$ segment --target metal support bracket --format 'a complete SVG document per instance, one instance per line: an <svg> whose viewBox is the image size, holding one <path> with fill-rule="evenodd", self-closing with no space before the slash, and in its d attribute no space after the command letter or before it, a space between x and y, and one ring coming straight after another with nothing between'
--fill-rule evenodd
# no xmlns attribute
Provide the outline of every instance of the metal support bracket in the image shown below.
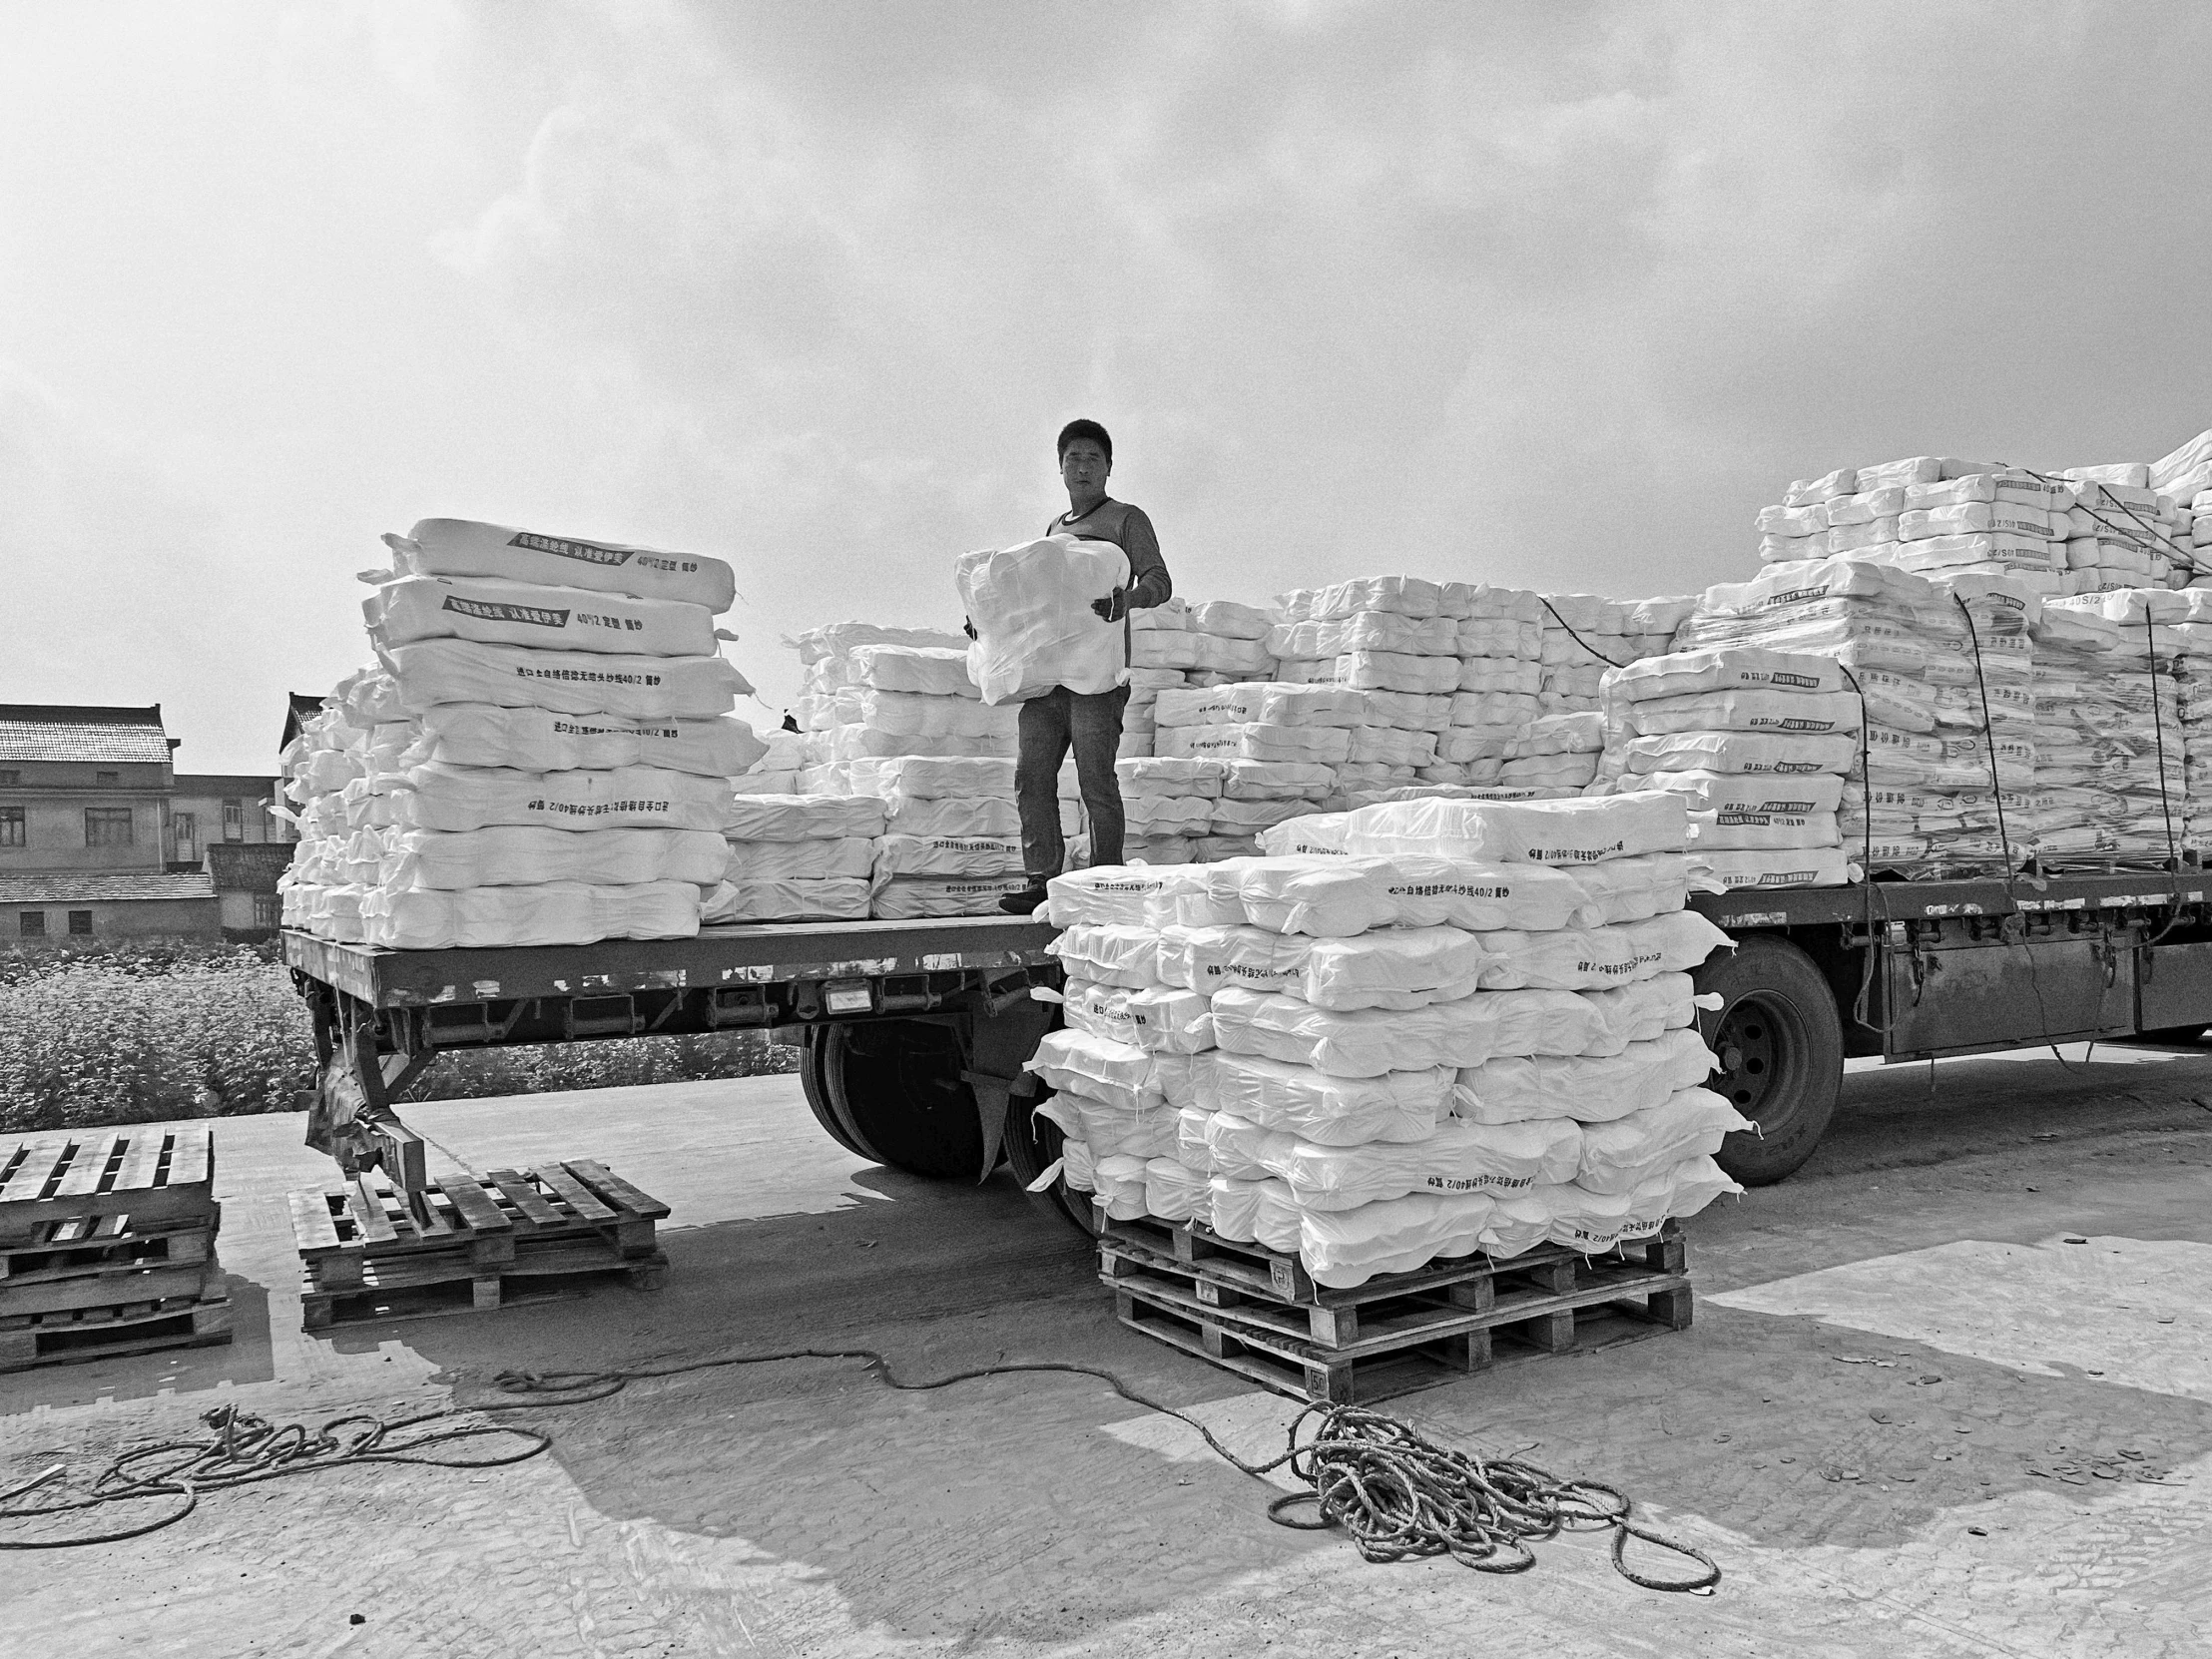
<svg viewBox="0 0 2212 1659"><path fill-rule="evenodd" d="M392 1100L428 1066L435 1052L379 1054L375 1021L348 1003L340 1003L330 1045L307 1116L305 1144L335 1159L344 1175L355 1176L374 1168L383 1170L396 1189L412 1196L428 1183L422 1138L398 1120Z"/></svg>

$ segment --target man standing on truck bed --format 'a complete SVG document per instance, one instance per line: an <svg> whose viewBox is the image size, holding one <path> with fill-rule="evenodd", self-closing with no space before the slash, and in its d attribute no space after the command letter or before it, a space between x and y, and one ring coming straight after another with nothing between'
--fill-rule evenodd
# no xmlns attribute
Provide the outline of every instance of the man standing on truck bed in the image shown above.
<svg viewBox="0 0 2212 1659"><path fill-rule="evenodd" d="M1125 684L1103 694L1076 694L1061 686L1020 705L1016 788L1029 889L1001 899L1001 909L1026 915L1045 899L1045 882L1062 868L1065 852L1059 813L1058 773L1072 744L1088 824L1093 865L1121 863L1125 821L1115 769L1129 689ZM1122 627L1126 666L1132 609L1156 607L1171 597L1172 586L1151 521L1142 510L1105 494L1113 456L1112 438L1099 422L1078 418L1061 429L1056 446L1070 508L1047 526L1046 533L1114 543L1127 557L1130 584L1094 600L1091 608L1104 624Z"/></svg>

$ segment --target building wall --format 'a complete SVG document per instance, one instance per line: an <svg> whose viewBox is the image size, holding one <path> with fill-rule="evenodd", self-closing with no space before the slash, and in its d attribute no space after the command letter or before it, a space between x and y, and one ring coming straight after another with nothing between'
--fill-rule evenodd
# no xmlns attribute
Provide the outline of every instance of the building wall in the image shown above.
<svg viewBox="0 0 2212 1659"><path fill-rule="evenodd" d="M251 938L266 937L277 930L280 918L280 895L232 890L218 892L221 926L225 934Z"/></svg>
<svg viewBox="0 0 2212 1659"><path fill-rule="evenodd" d="M169 803L170 825L167 858L174 862L199 864L209 845L224 841L254 843L296 840L296 829L287 822L275 817L270 808L280 800L276 779L200 777L181 775Z"/></svg>
<svg viewBox="0 0 2212 1659"><path fill-rule="evenodd" d="M28 777L35 769L27 763L19 769L26 781L17 787L0 786L0 809L12 820L14 810L22 813L25 845L0 844L0 873L65 871L155 872L164 868L167 815L163 794L126 783L106 787L92 784L93 767L74 768L84 781L31 786ZM131 836L129 845L87 845L87 809L130 811ZM106 768L97 770L130 773L131 768Z"/></svg>
<svg viewBox="0 0 2212 1659"><path fill-rule="evenodd" d="M146 900L116 900L43 904L0 903L0 949L58 947L120 939L147 939L170 936L215 937L223 932L223 916L219 899L209 898ZM20 917L26 910L44 913L46 930L43 937L23 935ZM68 927L71 911L90 912L92 933L71 935Z"/></svg>

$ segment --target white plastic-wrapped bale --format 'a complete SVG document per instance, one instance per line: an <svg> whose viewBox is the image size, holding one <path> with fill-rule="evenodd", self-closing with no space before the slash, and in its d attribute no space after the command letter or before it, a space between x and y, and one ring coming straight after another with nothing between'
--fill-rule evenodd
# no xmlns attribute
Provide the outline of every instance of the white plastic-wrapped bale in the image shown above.
<svg viewBox="0 0 2212 1659"><path fill-rule="evenodd" d="M1723 936L1683 906L1691 868L1680 805L1624 799L1525 806L1429 801L1364 808L1348 817L1345 835L1383 852L1238 859L1208 867L1090 870L1053 881L1048 903L1067 980L1067 1031L1049 1037L1033 1065L1058 1091L1044 1111L1063 1131L1062 1175L1121 1218L1196 1219L1223 1235L1298 1256L1319 1284L1340 1288L1479 1251L1515 1256L1549 1239L1599 1252L1736 1189L1712 1161L1727 1135L1749 1127L1730 1105L1700 1087L1715 1063L1696 1036L1689 971Z"/></svg>
<svg viewBox="0 0 2212 1659"><path fill-rule="evenodd" d="M1693 852L1701 873L1725 887L1842 885L1852 877L1839 818L1849 775L1855 768L1864 712L1840 664L1831 658L1752 647L1727 647L1649 658L1609 673L1605 683L1603 782L1591 785L1596 794L1657 790L1680 796L1688 809ZM1740 736L1768 738L1760 751L1783 753L1802 741L1796 763L1777 758L1774 771L1731 771Z"/></svg>

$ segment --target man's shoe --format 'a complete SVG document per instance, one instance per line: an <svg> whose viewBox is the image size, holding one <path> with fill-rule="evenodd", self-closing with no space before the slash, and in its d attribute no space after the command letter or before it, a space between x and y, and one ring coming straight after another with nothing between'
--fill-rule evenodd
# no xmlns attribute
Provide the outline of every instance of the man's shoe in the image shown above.
<svg viewBox="0 0 2212 1659"><path fill-rule="evenodd" d="M1041 886L1002 896L998 901L1000 909L1010 914L1028 916L1046 901L1047 893Z"/></svg>

